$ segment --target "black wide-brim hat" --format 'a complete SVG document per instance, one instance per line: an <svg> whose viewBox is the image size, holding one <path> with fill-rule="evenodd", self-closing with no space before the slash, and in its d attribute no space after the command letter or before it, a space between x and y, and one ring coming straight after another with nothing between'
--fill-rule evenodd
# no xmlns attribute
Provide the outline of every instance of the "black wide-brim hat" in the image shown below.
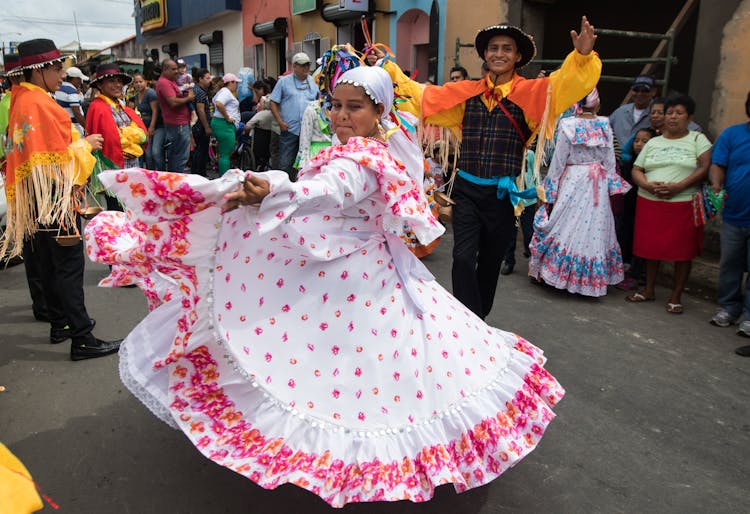
<svg viewBox="0 0 750 514"><path fill-rule="evenodd" d="M488 27L479 31L476 36L475 41L475 47L480 58L485 59L484 54L491 39L496 36L508 36L514 39L517 45L518 50L522 56L521 60L515 64L515 68L521 68L530 62L536 56L536 47L534 42L532 36L524 32L519 28L511 25L503 24Z"/></svg>
<svg viewBox="0 0 750 514"><path fill-rule="evenodd" d="M63 55L51 39L32 39L18 44L18 67L13 71L18 71L26 69L40 69L52 63L64 61L69 58L74 58L74 55Z"/></svg>
<svg viewBox="0 0 750 514"><path fill-rule="evenodd" d="M122 80L124 85L128 85L133 79L127 74L123 72L117 64L113 63L108 63L99 66L91 78L90 85L96 87L101 80L111 77L118 77Z"/></svg>

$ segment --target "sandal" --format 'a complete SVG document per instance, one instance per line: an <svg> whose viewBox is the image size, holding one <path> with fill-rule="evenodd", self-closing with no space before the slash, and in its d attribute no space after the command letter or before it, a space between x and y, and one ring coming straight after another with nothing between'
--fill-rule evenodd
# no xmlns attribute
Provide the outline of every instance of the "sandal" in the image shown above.
<svg viewBox="0 0 750 514"><path fill-rule="evenodd" d="M635 292L625 297L625 301L633 303L650 302L655 300L655 297L647 297L640 292Z"/></svg>
<svg viewBox="0 0 750 514"><path fill-rule="evenodd" d="M683 312L683 305L679 303L667 303L666 308L667 312L673 314L682 314Z"/></svg>

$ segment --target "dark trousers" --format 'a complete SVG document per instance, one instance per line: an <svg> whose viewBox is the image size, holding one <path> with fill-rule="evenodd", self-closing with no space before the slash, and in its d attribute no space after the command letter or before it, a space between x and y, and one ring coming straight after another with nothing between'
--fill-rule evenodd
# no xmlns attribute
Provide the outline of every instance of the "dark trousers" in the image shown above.
<svg viewBox="0 0 750 514"><path fill-rule="evenodd" d="M253 151L257 171L265 171L269 166L271 155L271 140L272 133L270 130L255 128L253 131Z"/></svg>
<svg viewBox="0 0 750 514"><path fill-rule="evenodd" d="M93 339L91 321L85 306L83 284L85 262L82 242L72 246L61 246L54 241L57 231L39 231L34 238L39 255L39 262L41 269L41 279L51 325L57 329L69 325L73 342L77 344L86 343Z"/></svg>
<svg viewBox="0 0 750 514"><path fill-rule="evenodd" d="M210 136L207 135L203 126L199 121L193 126L192 131L195 147L192 154L191 161L191 173L203 176L207 176L208 152L210 141Z"/></svg>
<svg viewBox="0 0 750 514"><path fill-rule="evenodd" d="M32 307L33 315L38 319L49 319L49 315L46 302L42 280L42 271L40 263L40 252L34 238L25 240L23 251L23 259L27 281L32 302Z"/></svg>
<svg viewBox="0 0 750 514"><path fill-rule="evenodd" d="M502 261L506 250L515 232L515 219L512 207L508 199L498 200L496 187L476 185L456 176L452 198L457 202L453 209L453 220L454 240L452 274L453 293L455 297L481 318L485 318L491 311Z"/></svg>
<svg viewBox="0 0 750 514"><path fill-rule="evenodd" d="M524 249L524 255L528 256L529 247L533 234L533 221L536 210L536 205L530 205L524 209L519 219L519 223L522 233ZM513 266L516 264L515 255L517 240L518 227L514 224L512 239L504 255L504 260L508 265Z"/></svg>

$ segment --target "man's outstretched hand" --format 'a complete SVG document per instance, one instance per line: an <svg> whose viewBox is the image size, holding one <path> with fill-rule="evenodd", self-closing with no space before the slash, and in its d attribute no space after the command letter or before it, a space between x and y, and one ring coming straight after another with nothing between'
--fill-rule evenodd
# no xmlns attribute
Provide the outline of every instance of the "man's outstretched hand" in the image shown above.
<svg viewBox="0 0 750 514"><path fill-rule="evenodd" d="M591 25L584 15L582 19L580 34L573 30L571 30L570 34L575 49L582 55L588 55L593 49L597 37L594 26Z"/></svg>

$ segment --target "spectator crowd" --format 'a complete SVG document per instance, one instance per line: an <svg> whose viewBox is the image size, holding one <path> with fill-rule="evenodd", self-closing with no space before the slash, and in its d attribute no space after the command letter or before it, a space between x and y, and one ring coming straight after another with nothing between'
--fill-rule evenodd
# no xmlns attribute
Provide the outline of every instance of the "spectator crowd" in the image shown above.
<svg viewBox="0 0 750 514"><path fill-rule="evenodd" d="M750 303L743 282L750 253L750 126L746 123L727 128L713 144L693 118L696 103L688 96L674 92L661 96L654 76L638 75L631 84L628 101L605 117L600 112L600 100L594 82L583 98L564 98L568 109L545 120L532 120L523 110L546 102L519 88L506 91L499 86L486 98L455 95L464 115L461 142L431 121L420 100L440 86L419 84L376 45L360 53L347 46L334 48L314 64L305 52L292 55L289 71L280 77L250 78L246 84L233 72L214 78L205 67L188 70L183 59L165 59L154 81L140 72L128 74L114 64L104 64L87 75L76 65L62 69L62 58L52 63L60 68L58 85L40 81L70 121L75 139L101 138L101 148L92 144L96 165L86 188L93 202L109 210L122 209L117 199L97 182L97 171L133 167L195 174L214 179L234 167L257 170L281 169L294 181L298 171L321 149L332 144L327 118L336 73L353 65L382 66L393 78L401 113L423 123L420 133L427 160L425 186L431 199L434 191L450 191L454 202L454 294L483 318L489 313L499 276L514 273L518 226L523 230L521 254L528 258L531 282L590 296L606 295L609 285L627 291L627 303L654 302L656 278L662 261L674 262L673 283L664 307L669 314L683 313L682 295L690 275L692 261L702 252L704 225L721 209L721 256L718 298L720 309L710 322L720 328L738 324L738 334L750 337ZM23 250L36 316L47 320L44 295L35 248L40 245L27 244ZM32 79L27 70L13 71L15 56L6 57L6 94L0 107L0 129L6 130L13 87ZM456 65L448 74L457 92L469 91L473 84L502 80L484 61L481 80L472 81L466 68ZM509 77L535 56L534 42L519 30L508 32L522 58L507 73ZM565 64L548 78L543 71L537 79L559 84L569 74L594 73ZM557 127L552 138L535 137L542 122ZM52 323L56 341L68 323L61 319ZM483 60L487 42L479 34L476 48ZM412 247L420 258L432 249ZM510 203L495 200L507 193ZM243 85L251 94L238 95ZM750 118L750 95L745 109ZM486 170L476 176L469 169ZM737 349L747 356L749 347Z"/></svg>

